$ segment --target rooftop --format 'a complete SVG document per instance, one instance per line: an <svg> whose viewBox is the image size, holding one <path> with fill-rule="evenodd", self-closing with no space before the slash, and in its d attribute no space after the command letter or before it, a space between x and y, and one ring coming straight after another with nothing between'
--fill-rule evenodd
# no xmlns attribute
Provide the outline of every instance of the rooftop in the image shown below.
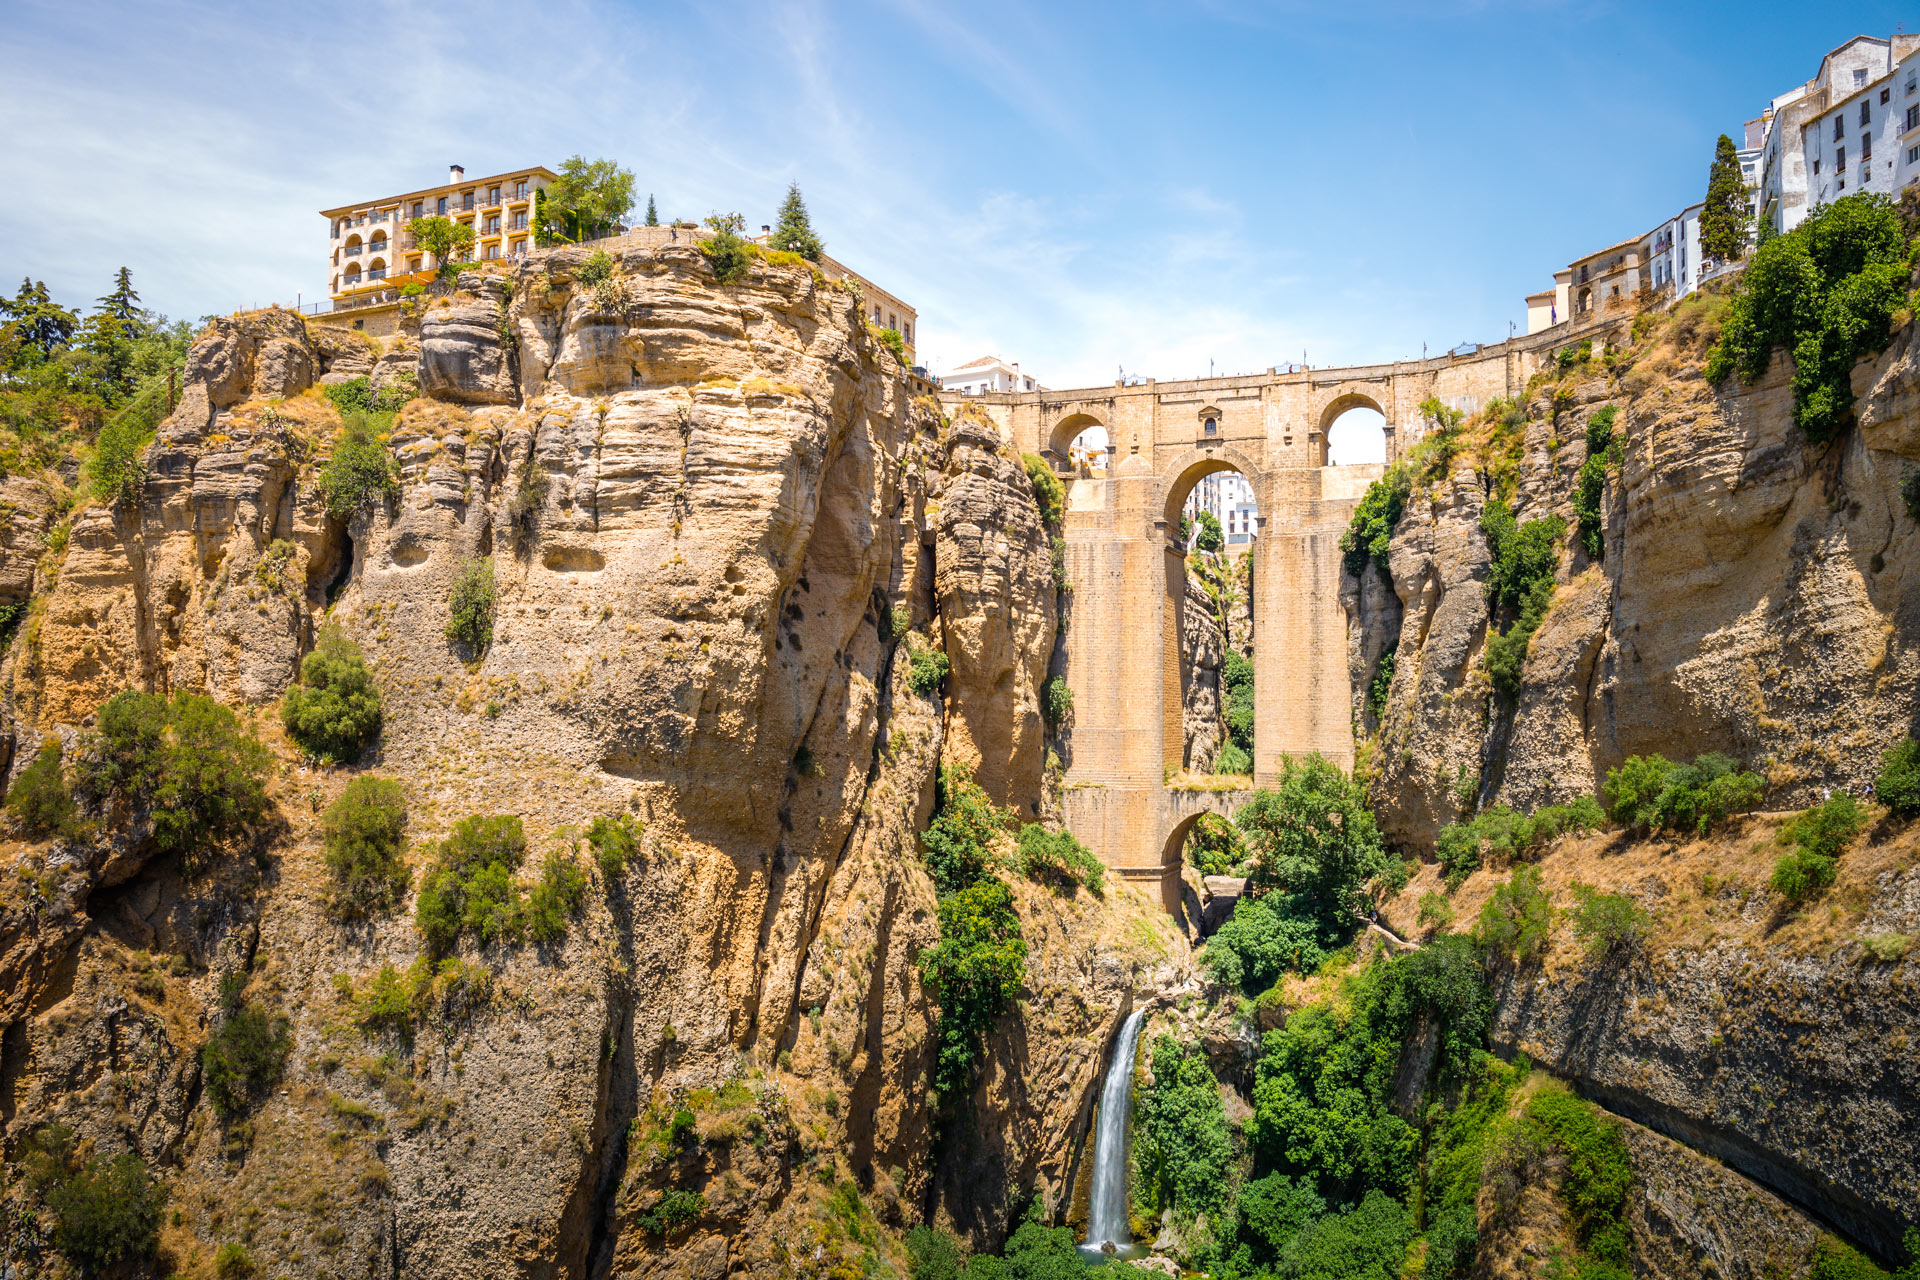
<svg viewBox="0 0 1920 1280"><path fill-rule="evenodd" d="M557 180L559 175L543 166L533 165L509 170L499 174L470 179L464 176L457 182L442 182L429 187L394 195L369 199L319 211L322 216L332 218L374 205L402 201L452 188L478 186L528 175L540 176L550 180Z"/></svg>

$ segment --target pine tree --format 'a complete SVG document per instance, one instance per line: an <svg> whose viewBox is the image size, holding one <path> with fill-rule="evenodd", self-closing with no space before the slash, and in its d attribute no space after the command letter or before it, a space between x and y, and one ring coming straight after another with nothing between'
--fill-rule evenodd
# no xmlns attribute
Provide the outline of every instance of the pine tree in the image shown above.
<svg viewBox="0 0 1920 1280"><path fill-rule="evenodd" d="M781 207L778 221L770 240L771 247L796 253L808 260L818 262L824 253L823 244L812 228L807 210L797 183L792 183Z"/></svg>
<svg viewBox="0 0 1920 1280"><path fill-rule="evenodd" d="M124 266L117 271L114 290L108 295L97 300L98 311L100 315L118 323L128 337L136 336L139 330L140 310L140 298L131 283L130 269Z"/></svg>
<svg viewBox="0 0 1920 1280"><path fill-rule="evenodd" d="M645 218L645 226L653 227L660 226L653 194L649 193Z"/></svg>
<svg viewBox="0 0 1920 1280"><path fill-rule="evenodd" d="M1716 144L1716 155L1711 167L1704 207L1699 219L1700 235L1704 252L1718 261L1731 261L1743 257L1747 248L1750 226L1748 207L1749 196L1733 141L1723 133Z"/></svg>

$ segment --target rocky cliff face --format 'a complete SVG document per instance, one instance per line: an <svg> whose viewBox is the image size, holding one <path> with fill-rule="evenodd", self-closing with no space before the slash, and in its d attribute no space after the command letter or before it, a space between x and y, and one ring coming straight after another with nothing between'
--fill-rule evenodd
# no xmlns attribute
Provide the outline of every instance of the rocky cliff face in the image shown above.
<svg viewBox="0 0 1920 1280"><path fill-rule="evenodd" d="M275 312L217 322L195 347L183 398L151 449L138 501L80 511L63 562L37 571L25 553L45 511L24 498L9 513L0 592L39 593L1 674L17 760L48 734L69 738L120 688L203 691L249 715L278 754L275 824L247 859L188 876L131 830L104 842L11 847L27 888L0 908L6 1122L11 1140L58 1118L104 1155L132 1149L173 1180L167 1254L184 1274L238 1240L264 1265L316 1275L815 1275L892 1244L847 1225L828 1200L851 1195L865 1221L917 1222L930 1191L926 1061L936 1010L920 983L917 957L940 933L917 847L942 761L970 766L1000 801L1038 812L1045 744L1037 706L1056 625L1045 537L1020 463L977 427L945 424L861 325L856 299L806 269L759 262L745 282L721 288L695 248L621 253L609 278L581 284L584 250L541 254L507 274L469 273L385 348ZM561 943L463 950L489 972L490 998L429 1013L412 1032L362 1033L343 996L420 953L409 914L346 926L328 917L317 816L351 774L302 765L272 715L323 617L357 641L377 673L386 713L374 770L406 787L414 868L431 840L467 813L518 813L536 850L572 850L590 816L629 813L642 825L638 867L598 891ZM1105 901L1030 893L1028 1012L997 1050L980 1106L953 1122L943 1140L1006 1159L999 1182L942 1191L984 1240L1003 1228L1007 1197L1065 1173L1098 1064L1087 1039L1185 947L1134 889L1114 885ZM280 1088L236 1128L208 1111L197 1062L229 973L291 1020L295 1047ZM421 390L391 427L399 496L336 518L315 483L340 424L318 385L360 376ZM486 559L497 587L493 643L476 657L445 637L449 591L463 568ZM907 624L953 662L946 699L912 691L897 631ZM696 1220L664 1230L657 1212L668 1191L705 1197ZM696 1116L695 1140L668 1132L677 1111Z"/></svg>
<svg viewBox="0 0 1920 1280"><path fill-rule="evenodd" d="M1555 514L1574 522L1573 495L1589 418L1611 405L1623 454L1604 491L1604 557L1593 563L1577 546L1561 563L1553 605L1531 643L1516 698L1497 699L1485 675L1487 545L1478 524L1492 484L1488 471L1463 458L1441 480L1416 487L1393 540L1388 584L1374 567L1347 588L1356 687L1364 689L1382 648L1398 643L1395 673L1379 729L1377 794L1388 833L1417 848L1470 808L1502 801L1526 808L1596 792L1607 771L1630 755L1658 752L1677 759L1720 750L1765 770L1782 805L1870 781L1882 751L1914 724L1920 655L1920 527L1904 514L1898 488L1920 448L1910 404L1920 359L1910 325L1886 354L1856 368L1860 426L1829 446L1807 447L1792 424L1789 360L1781 354L1760 383L1712 388L1699 373L1706 343L1685 313L1624 360L1580 366L1528 393L1513 508L1520 521Z"/></svg>

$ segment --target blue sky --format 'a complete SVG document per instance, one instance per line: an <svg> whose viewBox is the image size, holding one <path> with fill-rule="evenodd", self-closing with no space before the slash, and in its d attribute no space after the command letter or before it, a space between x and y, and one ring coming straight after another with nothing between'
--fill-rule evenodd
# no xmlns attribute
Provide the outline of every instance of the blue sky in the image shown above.
<svg viewBox="0 0 1920 1280"><path fill-rule="evenodd" d="M30 274L71 304L96 298L125 263L150 306L184 317L323 293L327 206L431 185L456 161L476 176L577 154L618 158L671 217L734 209L768 223L788 181L799 180L830 252L920 308L919 356L937 372L988 351L1006 355L1057 388L1111 381L1117 370L1164 378L1251 371L1302 357L1320 365L1390 359L1505 337L1530 293L1571 257L1639 232L1701 195L1714 140L1814 73L1822 53L1858 32L1884 35L1920 12L1892 4L1557 3L1552 0L1348 0L1342 3L969 4L895 0L838 4L401 3L279 6L12 0L0 41L0 102L11 183L0 210L0 285Z"/></svg>

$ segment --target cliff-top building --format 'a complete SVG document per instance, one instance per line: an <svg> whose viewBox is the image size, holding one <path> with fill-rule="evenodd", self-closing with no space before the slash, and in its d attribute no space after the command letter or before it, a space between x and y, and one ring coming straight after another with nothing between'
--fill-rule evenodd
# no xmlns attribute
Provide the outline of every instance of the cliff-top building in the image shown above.
<svg viewBox="0 0 1920 1280"><path fill-rule="evenodd" d="M532 248L533 193L559 177L546 167L535 166L468 181L461 166L453 165L446 184L320 211L329 221L329 293L336 312L391 305L397 300L397 288L412 276L423 279L440 265L433 255L415 246L405 226L415 218L438 215L472 227L475 233L474 259L487 260L522 256Z"/></svg>

